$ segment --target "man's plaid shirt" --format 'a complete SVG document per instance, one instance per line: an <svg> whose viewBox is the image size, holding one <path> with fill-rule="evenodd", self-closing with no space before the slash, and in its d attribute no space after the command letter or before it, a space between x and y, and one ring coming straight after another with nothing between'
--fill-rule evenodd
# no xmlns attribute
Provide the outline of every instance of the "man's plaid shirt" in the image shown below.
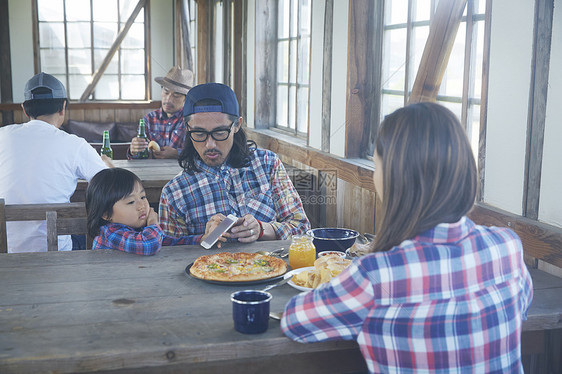
<svg viewBox="0 0 562 374"><path fill-rule="evenodd" d="M225 163L219 167L209 167L198 158L196 165L201 171L191 175L184 171L166 184L161 194L159 213L160 225L166 234L177 238L196 235L200 237L205 231L205 227L211 216L220 213L225 215L232 214L241 217L250 213L258 220L272 224L278 239L288 239L291 235L302 234L311 228L300 198L280 160L275 153L267 150L256 149L248 167L234 168Z"/></svg>
<svg viewBox="0 0 562 374"><path fill-rule="evenodd" d="M183 108L170 117L160 108L158 110L150 112L144 117L146 134L149 141L154 140L161 146L169 146L177 149L179 154L183 149L186 132L186 127L183 115ZM128 152L128 158L137 158L137 156Z"/></svg>

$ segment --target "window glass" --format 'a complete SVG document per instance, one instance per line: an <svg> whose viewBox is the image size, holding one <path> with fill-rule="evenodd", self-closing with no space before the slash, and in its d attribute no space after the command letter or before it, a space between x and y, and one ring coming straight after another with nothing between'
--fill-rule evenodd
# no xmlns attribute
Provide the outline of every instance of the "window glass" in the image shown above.
<svg viewBox="0 0 562 374"><path fill-rule="evenodd" d="M100 79L96 87L95 92L95 97L100 100L117 100L119 97L119 82L118 75L114 75L104 74Z"/></svg>
<svg viewBox="0 0 562 374"><path fill-rule="evenodd" d="M431 4L432 0L416 0L413 5L413 21L416 22L423 21L427 21L430 19L431 13Z"/></svg>
<svg viewBox="0 0 562 374"><path fill-rule="evenodd" d="M94 48L110 48L115 40L117 36L117 23L99 22L94 22Z"/></svg>
<svg viewBox="0 0 562 374"><path fill-rule="evenodd" d="M308 110L309 96L307 87L303 87L298 89L297 99L298 101L298 107L302 109L297 112L297 119L296 123L297 127L297 131L301 133L306 133L308 130Z"/></svg>
<svg viewBox="0 0 562 374"><path fill-rule="evenodd" d="M126 100L144 100L144 94L145 84L144 75L123 75L122 78L122 98Z"/></svg>
<svg viewBox="0 0 562 374"><path fill-rule="evenodd" d="M406 52L406 29L393 29L388 31L384 35L383 69L383 88L398 90L404 90L405 74Z"/></svg>
<svg viewBox="0 0 562 374"><path fill-rule="evenodd" d="M63 49L42 49L40 53L42 58L40 59L42 70L54 75L59 74L65 74L66 70L65 55ZM66 78L62 78L61 82L65 82Z"/></svg>
<svg viewBox="0 0 562 374"><path fill-rule="evenodd" d="M289 41L283 41L278 44L277 68L277 77L278 81L283 82L287 82L289 78L288 72L289 66L288 62L289 50L288 51Z"/></svg>
<svg viewBox="0 0 562 374"><path fill-rule="evenodd" d="M408 7L408 0L394 0L388 1L385 2L385 18L386 24L390 24L388 25L407 23Z"/></svg>
<svg viewBox="0 0 562 374"><path fill-rule="evenodd" d="M63 0L43 0L37 2L38 6L38 17L39 21L52 22L64 22L64 5Z"/></svg>
<svg viewBox="0 0 562 374"><path fill-rule="evenodd" d="M66 18L67 22L81 21L85 21L89 22L91 17L90 6L90 0L70 0L72 1L67 0L65 3L66 11Z"/></svg>
<svg viewBox="0 0 562 374"><path fill-rule="evenodd" d="M144 64L142 63L144 58L144 53L142 50L130 49L121 49L121 74L144 74Z"/></svg>
<svg viewBox="0 0 562 374"><path fill-rule="evenodd" d="M40 37L39 41L42 48L61 48L65 46L65 42L64 23L40 23L39 26Z"/></svg>
<svg viewBox="0 0 562 374"><path fill-rule="evenodd" d="M69 75L69 82L67 90L67 94L71 100L79 100L82 94L88 86L89 82L85 75Z"/></svg>
<svg viewBox="0 0 562 374"><path fill-rule="evenodd" d="M92 2L93 6L93 17L96 21L101 22L112 22L114 23L119 21L119 14L117 4L118 6L118 1L114 0L95 0Z"/></svg>
<svg viewBox="0 0 562 374"><path fill-rule="evenodd" d="M92 74L91 63L91 49L68 49L68 68L69 74L81 74L88 75Z"/></svg>
<svg viewBox="0 0 562 374"><path fill-rule="evenodd" d="M90 22L74 22L72 23L67 23L68 35L68 48L87 48L91 47L91 37Z"/></svg>
<svg viewBox="0 0 562 374"><path fill-rule="evenodd" d="M282 85L278 85L276 94L277 98L277 102L276 121L277 125L281 126L288 127L288 90L287 86Z"/></svg>

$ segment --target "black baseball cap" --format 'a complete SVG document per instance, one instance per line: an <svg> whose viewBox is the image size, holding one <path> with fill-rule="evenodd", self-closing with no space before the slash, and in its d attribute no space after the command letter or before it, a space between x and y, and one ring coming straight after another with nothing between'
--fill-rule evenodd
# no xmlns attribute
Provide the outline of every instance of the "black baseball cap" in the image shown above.
<svg viewBox="0 0 562 374"><path fill-rule="evenodd" d="M188 116L195 113L206 112L218 112L236 116L239 117L239 105L235 94L231 88L221 83L206 83L195 86L187 92L183 110L184 117ZM214 105L195 105L199 102L206 99L216 100L220 104Z"/></svg>
<svg viewBox="0 0 562 374"><path fill-rule="evenodd" d="M42 99L67 99L66 91L64 86L58 79L51 75L43 72L42 72L29 79L25 86L24 93L24 97L25 101L29 100ZM32 91L38 88L43 88L51 92L35 93L35 95Z"/></svg>

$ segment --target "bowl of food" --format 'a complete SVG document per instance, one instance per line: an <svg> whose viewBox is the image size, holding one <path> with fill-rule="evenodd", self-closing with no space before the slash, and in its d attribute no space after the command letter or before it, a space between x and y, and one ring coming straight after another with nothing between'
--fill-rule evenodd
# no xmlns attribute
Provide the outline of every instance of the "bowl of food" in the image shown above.
<svg viewBox="0 0 562 374"><path fill-rule="evenodd" d="M317 252L328 251L335 251L344 252L354 244L356 239L359 235L358 231L342 228L318 228L307 231L307 234L313 237L313 243L316 248Z"/></svg>
<svg viewBox="0 0 562 374"><path fill-rule="evenodd" d="M338 251L322 251L318 253L318 257L322 257L330 255L335 255L345 259L346 255L344 252Z"/></svg>

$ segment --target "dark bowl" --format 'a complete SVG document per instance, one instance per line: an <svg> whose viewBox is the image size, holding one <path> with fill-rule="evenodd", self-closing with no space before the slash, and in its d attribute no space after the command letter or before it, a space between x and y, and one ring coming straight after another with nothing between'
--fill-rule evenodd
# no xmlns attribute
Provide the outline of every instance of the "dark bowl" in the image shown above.
<svg viewBox="0 0 562 374"><path fill-rule="evenodd" d="M360 235L357 231L341 228L317 228L308 231L307 234L313 237L313 242L316 248L317 252L334 250L344 252L353 245L356 239Z"/></svg>

